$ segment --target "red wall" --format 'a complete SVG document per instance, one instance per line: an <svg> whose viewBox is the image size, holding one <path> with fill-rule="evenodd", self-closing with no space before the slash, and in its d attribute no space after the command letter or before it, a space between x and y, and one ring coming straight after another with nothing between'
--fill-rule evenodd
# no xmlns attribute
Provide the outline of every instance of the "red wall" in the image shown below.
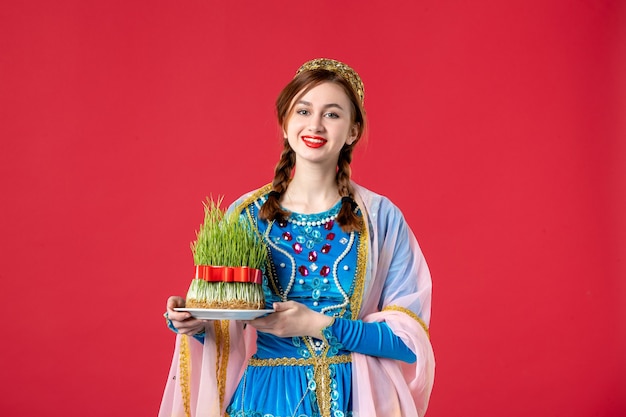
<svg viewBox="0 0 626 417"><path fill-rule="evenodd" d="M224 193L227 201L270 180L280 147L272 101L303 61L323 55L347 61L361 73L366 85L366 105L371 126L368 142L357 154L353 174L359 182L392 198L403 210L422 245L434 277L434 301L431 331L438 364L429 416L574 416L626 416L626 221L626 9L622 1L571 0L338 2L260 2L192 0L62 1L3 2L0 13L0 285L4 301L0 364L2 371L0 414L4 416L153 416L157 411L174 343L161 318L168 294L184 294L191 276L190 242L202 217L202 199Z"/></svg>

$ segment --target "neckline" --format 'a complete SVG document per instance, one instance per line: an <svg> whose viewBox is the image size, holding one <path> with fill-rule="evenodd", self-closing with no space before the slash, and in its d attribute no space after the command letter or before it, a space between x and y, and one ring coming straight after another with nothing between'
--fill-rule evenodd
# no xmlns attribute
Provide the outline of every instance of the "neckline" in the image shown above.
<svg viewBox="0 0 626 417"><path fill-rule="evenodd" d="M290 214L286 220L290 223L300 226L321 226L334 221L341 208L341 200L340 200L329 209L323 212L306 214L289 211Z"/></svg>

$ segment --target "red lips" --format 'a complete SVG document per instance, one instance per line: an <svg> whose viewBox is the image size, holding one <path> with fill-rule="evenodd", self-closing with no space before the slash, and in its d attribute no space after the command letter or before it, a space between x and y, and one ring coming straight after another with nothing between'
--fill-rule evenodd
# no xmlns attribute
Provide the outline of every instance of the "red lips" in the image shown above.
<svg viewBox="0 0 626 417"><path fill-rule="evenodd" d="M326 139L320 136L312 135L306 135L301 137L307 147L314 148L319 148L323 146L327 143Z"/></svg>

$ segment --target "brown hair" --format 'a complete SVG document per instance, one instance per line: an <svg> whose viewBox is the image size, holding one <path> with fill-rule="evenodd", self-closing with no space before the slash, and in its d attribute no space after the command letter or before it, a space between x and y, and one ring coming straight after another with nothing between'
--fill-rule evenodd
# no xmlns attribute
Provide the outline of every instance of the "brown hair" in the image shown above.
<svg viewBox="0 0 626 417"><path fill-rule="evenodd" d="M296 98L305 94L313 88L325 82L331 82L341 86L347 95L352 105L352 124L356 124L358 130L356 139L350 145L345 144L339 154L336 178L339 195L346 198L342 198L342 205L336 219L345 232L359 230L362 225L362 218L355 214L354 190L350 182L352 155L353 150L365 131L365 112L361 101L349 83L337 73L324 69L315 69L301 72L282 90L276 101L276 108L278 120L282 130L286 130L286 126L291 115ZM272 189L261 209L259 215L262 219L271 220L284 220L289 216L289 212L281 208L279 201L281 195L285 192L290 181L296 160L294 152L285 137L280 159L275 168L275 175L272 184Z"/></svg>

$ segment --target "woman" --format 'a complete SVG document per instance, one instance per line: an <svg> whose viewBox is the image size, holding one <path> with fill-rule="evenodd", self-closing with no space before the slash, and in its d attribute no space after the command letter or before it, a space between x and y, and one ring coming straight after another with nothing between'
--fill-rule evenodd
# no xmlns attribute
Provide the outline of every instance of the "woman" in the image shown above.
<svg viewBox="0 0 626 417"><path fill-rule="evenodd" d="M272 183L239 199L230 207L262 235L270 255L264 281L266 303L276 312L247 322L201 321L173 309L186 303L181 297L169 297L167 304L168 323L179 335L160 415L233 416L423 416L427 407L434 376L434 359L427 328L430 317L431 283L429 272L418 244L399 210L387 199L350 182L351 153L364 132L363 85L356 71L341 62L321 58L305 63L277 98L277 116L284 135L284 146Z"/></svg>

